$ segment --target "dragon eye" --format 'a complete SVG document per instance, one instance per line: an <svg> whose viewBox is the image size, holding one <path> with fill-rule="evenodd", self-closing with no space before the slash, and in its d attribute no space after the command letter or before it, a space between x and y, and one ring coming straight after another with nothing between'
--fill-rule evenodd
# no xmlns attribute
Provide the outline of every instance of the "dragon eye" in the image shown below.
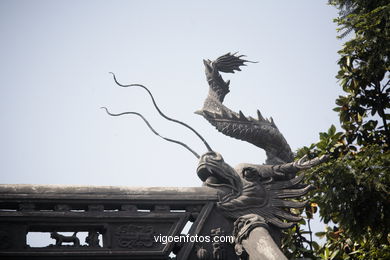
<svg viewBox="0 0 390 260"><path fill-rule="evenodd" d="M221 155L220 154L213 151L209 151L211 152L207 152L205 155L206 162L207 161L222 161L223 159Z"/></svg>
<svg viewBox="0 0 390 260"><path fill-rule="evenodd" d="M251 168L247 167L249 168L244 168L243 171L243 177L247 179L252 179L256 178L257 175L257 171L255 169Z"/></svg>

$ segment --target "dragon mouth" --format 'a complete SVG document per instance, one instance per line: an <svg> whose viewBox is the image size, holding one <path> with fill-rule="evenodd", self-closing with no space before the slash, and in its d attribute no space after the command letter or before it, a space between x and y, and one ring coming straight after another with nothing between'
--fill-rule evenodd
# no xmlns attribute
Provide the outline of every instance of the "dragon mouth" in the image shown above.
<svg viewBox="0 0 390 260"><path fill-rule="evenodd" d="M225 201L232 197L237 195L239 193L238 189L239 185L236 180L232 177L226 174L219 168L209 163L203 163L198 166L197 171L198 176L204 183L204 185L215 188L223 192L223 196L220 201Z"/></svg>

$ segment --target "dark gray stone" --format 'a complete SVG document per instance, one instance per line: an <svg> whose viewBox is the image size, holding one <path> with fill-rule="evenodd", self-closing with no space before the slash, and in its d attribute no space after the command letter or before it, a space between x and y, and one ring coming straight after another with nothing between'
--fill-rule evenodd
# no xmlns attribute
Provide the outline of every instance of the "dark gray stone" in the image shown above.
<svg viewBox="0 0 390 260"><path fill-rule="evenodd" d="M201 156L197 170L197 174L206 186L218 189L220 198L217 206L225 216L239 223L242 218L261 219L262 221L255 221L248 225L236 225L236 241L242 253L241 239L243 233L249 240L247 247L250 259L277 259L270 253L268 258L266 254L259 258L253 254L260 253L256 243L253 239L259 239L258 233L267 234L267 239L262 238L261 243L266 243L268 238L273 241L268 241L270 248L280 242L280 230L291 227L302 218L293 214L285 208L303 208L307 203L289 200L298 198L304 195L313 188L309 185L301 184L304 175L295 177L300 170L307 169L319 164L328 158L324 156L310 160L305 157L293 162L294 157L290 147L272 119L265 119L258 110L256 119L244 115L241 111L237 113L226 107L223 103L225 97L229 92L230 81L224 81L220 72L233 73L250 61L242 59L243 55L239 55L228 53L214 60L204 60L206 78L209 85L209 92L202 109L196 112L201 115L219 131L225 135L248 142L260 148L265 150L267 157L266 164L256 164L242 163L233 168L223 160L221 154L211 150ZM266 229L259 231L259 223L266 225ZM257 229L256 235L251 236L249 231ZM244 232L239 228L245 228ZM279 249L277 256L281 254Z"/></svg>

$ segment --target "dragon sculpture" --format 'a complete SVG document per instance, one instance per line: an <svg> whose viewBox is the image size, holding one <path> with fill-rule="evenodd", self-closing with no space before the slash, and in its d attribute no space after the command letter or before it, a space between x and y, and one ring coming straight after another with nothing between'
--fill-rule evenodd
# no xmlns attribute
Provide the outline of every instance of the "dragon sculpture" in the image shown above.
<svg viewBox="0 0 390 260"><path fill-rule="evenodd" d="M282 229L288 228L302 218L293 214L286 208L303 208L307 202L288 200L300 197L308 192L313 187L300 184L304 175L296 177L298 171L312 167L324 161L326 156L309 160L305 157L293 162L294 157L290 147L272 119L265 119L257 109L258 119L247 117L240 111L236 113L223 105L224 98L229 92L230 81L224 81L220 72L233 73L240 70L240 66L244 66L247 60L242 59L243 55L238 56L235 54L227 53L214 61L204 60L205 72L209 87L209 92L202 109L196 112L201 115L222 133L228 136L245 141L265 150L267 157L266 164L240 164L234 168L227 164L219 153L210 151L201 156L197 170L197 174L206 186L217 188L220 192L220 199L218 206L227 216L236 219L247 214L255 214L261 216L266 223Z"/></svg>
<svg viewBox="0 0 390 260"><path fill-rule="evenodd" d="M293 214L290 208L303 208L307 202L296 200L301 196L306 194L313 186L301 184L304 175L296 176L300 170L307 169L319 164L327 159L325 156L308 160L307 156L295 161L290 147L272 119L265 119L258 109L257 114L258 118L246 117L241 111L237 113L226 107L223 103L225 97L229 92L230 81L224 81L220 72L229 73L240 71L240 67L251 61L244 60L242 55L227 53L214 61L204 60L206 77L209 85L209 92L202 109L196 112L204 117L219 131L225 135L248 142L260 148L265 150L267 156L266 164L251 164L247 163L239 164L234 168L225 162L220 154L212 150L204 138L190 126L178 120L166 116L157 105L155 100L148 88L140 84L124 85L118 82L113 73L116 84L122 87L140 87L146 90L151 98L154 106L160 115L168 120L185 126L197 135L204 143L208 151L201 156L187 145L179 141L161 136L139 112L125 112L117 114L111 113L107 108L103 107L110 116L118 116L129 114L141 117L154 134L168 141L181 145L194 154L199 160L197 174L205 185L218 190L220 200L216 205L226 217L235 221L235 233L238 238L235 245L240 244L240 240L249 232L244 226L252 228L257 225L268 227L274 230L289 228L302 217ZM241 250L236 250L237 254Z"/></svg>

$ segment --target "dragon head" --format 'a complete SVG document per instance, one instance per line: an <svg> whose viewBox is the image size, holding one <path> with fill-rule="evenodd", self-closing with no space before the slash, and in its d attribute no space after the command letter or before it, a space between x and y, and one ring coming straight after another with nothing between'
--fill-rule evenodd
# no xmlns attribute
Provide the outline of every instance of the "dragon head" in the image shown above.
<svg viewBox="0 0 390 260"><path fill-rule="evenodd" d="M201 155L197 170L198 177L203 181L205 186L207 186L218 189L220 193L220 200L218 203L219 208L229 211L236 208L252 206L254 204L257 206L263 206L267 201L267 196L263 184L269 183L269 180L263 180L258 169L249 164L241 164L238 167L234 168L227 164L219 153L211 151Z"/></svg>
<svg viewBox="0 0 390 260"><path fill-rule="evenodd" d="M234 169L228 164L224 160L222 156L218 153L213 151L209 151L201 156L199 162L197 169L197 173L200 179L203 181L205 186L207 186L218 189L221 193L221 198L220 203L224 203L241 195L243 185L240 177Z"/></svg>
<svg viewBox="0 0 390 260"><path fill-rule="evenodd" d="M280 165L269 165L239 164L235 169L226 163L218 152L210 151L201 156L197 169L197 174L206 186L214 188L219 191L220 197L217 203L218 208L222 210L227 217L236 219L243 215L250 214L256 214L265 218L266 222L280 228L288 228L301 219L300 217L293 214L285 208L301 208L306 205L306 201L294 201L289 199L294 199L304 195L313 188L309 185L301 185L303 174L298 177L287 175L281 175L285 171L289 172L293 168L297 167L297 162ZM310 161L310 165L317 162ZM283 220L292 221L290 222L284 222Z"/></svg>

